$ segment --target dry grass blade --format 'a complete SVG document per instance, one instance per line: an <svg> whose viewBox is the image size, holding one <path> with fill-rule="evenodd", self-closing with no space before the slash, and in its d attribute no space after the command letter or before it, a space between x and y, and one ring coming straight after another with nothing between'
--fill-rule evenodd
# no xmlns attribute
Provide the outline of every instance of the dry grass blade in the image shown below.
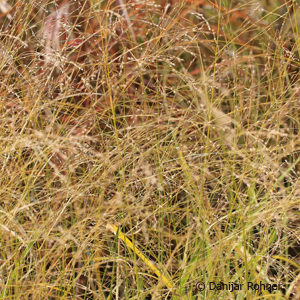
<svg viewBox="0 0 300 300"><path fill-rule="evenodd" d="M0 4L0 9L4 15L5 13L10 21L11 19L12 21L12 17L10 13L9 15L9 11L13 8L6 2L8 1L3 0L5 1L1 1Z"/></svg>
<svg viewBox="0 0 300 300"><path fill-rule="evenodd" d="M119 0L119 3L121 7L122 11L127 23L129 29L131 33L133 38L134 38L134 40L136 39L135 36L133 29L132 24L129 17L126 7L126 6L123 0Z"/></svg>
<svg viewBox="0 0 300 300"><path fill-rule="evenodd" d="M107 229L111 231L115 234L119 236L120 239L124 242L126 246L132 250L137 256L141 258L150 269L157 275L159 279L161 279L164 284L165 285L170 289L174 288L174 285L171 280L166 277L166 276L162 274L162 272L157 269L153 262L148 259L133 243L129 240L123 232L121 232L119 228L114 225L110 224L107 224Z"/></svg>
<svg viewBox="0 0 300 300"><path fill-rule="evenodd" d="M54 54L60 50L60 46L61 36L66 34L66 27L67 23L70 13L70 2L65 2L60 6L48 16L46 18L42 30L43 40L45 51L45 62L48 63L52 60Z"/></svg>

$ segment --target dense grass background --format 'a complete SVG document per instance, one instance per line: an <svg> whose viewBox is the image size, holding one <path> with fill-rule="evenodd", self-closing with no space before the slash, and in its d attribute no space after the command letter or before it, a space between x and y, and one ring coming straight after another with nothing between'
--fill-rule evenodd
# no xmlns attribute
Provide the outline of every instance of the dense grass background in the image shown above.
<svg viewBox="0 0 300 300"><path fill-rule="evenodd" d="M300 299L299 184L299 112L300 18L298 1L261 0L239 1L220 0L158 1L123 0L119 1L84 0L76 1L0 1L0 99L1 107L0 168L0 299ZM251 282L281 284L280 290L258 292L245 289L234 291L197 291L198 282L208 282L243 283Z"/></svg>

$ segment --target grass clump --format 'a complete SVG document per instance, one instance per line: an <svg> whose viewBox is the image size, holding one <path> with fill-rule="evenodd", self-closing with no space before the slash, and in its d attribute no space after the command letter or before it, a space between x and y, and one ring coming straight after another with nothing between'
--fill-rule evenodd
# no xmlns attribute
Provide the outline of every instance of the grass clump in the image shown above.
<svg viewBox="0 0 300 300"><path fill-rule="evenodd" d="M0 299L299 299L299 248L299 113L300 17L298 1L190 1L71 1L12 1L1 1L0 88L1 108L0 175ZM248 284L271 285L277 289L251 289ZM229 288L212 288L221 283L227 284ZM229 284L242 286L230 291Z"/></svg>

